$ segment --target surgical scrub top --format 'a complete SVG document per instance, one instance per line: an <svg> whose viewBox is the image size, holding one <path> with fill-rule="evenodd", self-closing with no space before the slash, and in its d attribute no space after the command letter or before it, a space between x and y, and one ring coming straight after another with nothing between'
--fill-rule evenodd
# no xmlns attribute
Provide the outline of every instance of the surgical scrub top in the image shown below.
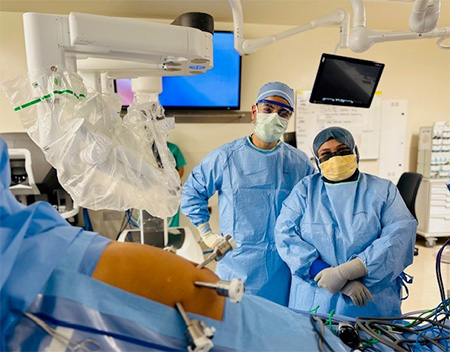
<svg viewBox="0 0 450 352"><path fill-rule="evenodd" d="M181 204L181 210L196 226L209 221L208 200L217 190L219 202L220 233L232 235L238 246L218 262L216 272L223 281L241 277L246 287L246 292L264 297L282 305L287 305L289 296L290 276L289 270L278 254L274 240L274 226L283 202L293 188L302 178L316 172L305 153L283 142L279 142L275 148L269 151L256 148L248 136L224 145L213 151L195 167L184 186Z"/></svg>
<svg viewBox="0 0 450 352"><path fill-rule="evenodd" d="M0 273L1 331L0 350L5 350L5 342L24 312L35 299L45 285L53 271L75 244L77 248L81 248L80 244L84 244L85 252L83 263L74 268L74 272L91 275L101 255L109 240L97 234L84 231L80 228L70 226L50 204L43 202L38 202L26 207L17 201L9 189L11 179L9 157L6 142L0 137L0 248L1 252L0 263Z"/></svg>
<svg viewBox="0 0 450 352"><path fill-rule="evenodd" d="M290 268L292 275L292 285L290 294L289 307L307 311L318 307L319 313L329 313L334 309L336 314L350 316L375 316L382 317L401 315L400 302L401 278L403 270L412 263L417 223L407 208L396 186L390 181L360 172L358 181L330 184L325 182L320 174L307 177L300 182L285 201L276 225L276 242L280 255ZM366 264L367 274L361 281L370 291L374 300L363 307L356 307L350 298L339 292L334 295L325 289L318 286L310 275L310 268L313 262L319 258L332 266L337 266L355 258L358 257Z"/></svg>
<svg viewBox="0 0 450 352"><path fill-rule="evenodd" d="M178 170L186 165L186 162L184 157L181 151L177 145L169 142L167 142L167 145L176 162L176 166L177 170Z"/></svg>
<svg viewBox="0 0 450 352"><path fill-rule="evenodd" d="M183 155L181 151L177 145L169 142L167 142L167 145L176 162L176 169L178 170L185 166L186 162ZM180 210L178 208L178 210L175 215L168 219L168 226L171 227L179 227Z"/></svg>

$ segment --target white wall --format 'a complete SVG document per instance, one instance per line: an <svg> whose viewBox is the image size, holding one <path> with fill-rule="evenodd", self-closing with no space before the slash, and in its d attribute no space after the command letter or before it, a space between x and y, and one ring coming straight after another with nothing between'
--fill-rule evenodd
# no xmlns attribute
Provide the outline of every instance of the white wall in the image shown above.
<svg viewBox="0 0 450 352"><path fill-rule="evenodd" d="M434 40L423 40L395 43L385 43L374 47L364 54L356 54L348 50L340 50L337 54L362 58L385 63L386 65L378 90L382 91L383 99L408 99L408 117L406 147L406 171L416 171L418 134L420 126L432 125L434 121L450 120L450 51L436 48ZM307 90L312 88L322 52L332 53L338 39L338 29L326 28L302 34L265 48L252 55L243 57L241 106L242 110L250 110L259 89L266 81L281 80L297 90ZM185 169L187 173L212 149L234 139L251 133L252 127L239 124L178 124L175 130L168 139L179 145L186 157L188 164ZM245 35L250 38L255 38L284 30L290 27L259 25L245 25ZM376 174L378 170L378 161L363 161L360 166L363 171ZM213 208L213 224L217 225L217 207L216 198L211 201ZM220 24L219 29L231 29L226 24ZM183 225L187 223L182 219Z"/></svg>
<svg viewBox="0 0 450 352"><path fill-rule="evenodd" d="M24 45L22 14L16 13L10 13L0 12L0 82L11 79L26 72L26 61ZM22 132L23 128L17 116L14 112L3 92L0 89L0 133L9 132Z"/></svg>
<svg viewBox="0 0 450 352"><path fill-rule="evenodd" d="M450 120L450 52L436 48L434 39L404 42L379 44L363 54L356 54L348 50L339 51L338 54L352 56L382 62L386 65L379 87L385 99L408 99L407 149L406 170L415 171L419 126L432 125L435 120ZM322 28L271 45L250 56L243 57L241 106L242 110L249 111L255 97L261 85L268 81L275 80L283 81L297 90L306 90L312 88L320 57L323 52L332 53L338 39L338 30L334 28ZM184 180L195 165L211 150L227 142L250 133L252 129L251 125L237 124L179 124L168 139L179 145L188 163ZM11 78L26 71L21 13L0 12L0 81ZM0 132L18 132L24 130L4 95L0 92ZM245 28L245 34L249 39L275 33L291 27L284 26L247 24ZM378 161L361 162L362 171L377 173ZM216 29L232 30L231 24L216 23ZM217 207L213 206L213 214L217 215ZM442 16L450 16L443 12Z"/></svg>

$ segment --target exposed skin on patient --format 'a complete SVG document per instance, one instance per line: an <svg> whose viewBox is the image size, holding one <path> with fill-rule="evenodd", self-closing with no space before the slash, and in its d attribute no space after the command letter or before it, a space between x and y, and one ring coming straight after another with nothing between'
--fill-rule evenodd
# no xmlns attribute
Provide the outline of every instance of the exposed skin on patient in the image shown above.
<svg viewBox="0 0 450 352"><path fill-rule="evenodd" d="M113 241L104 250L96 267L92 277L113 286L166 305L174 307L176 302L180 302L186 311L209 317L218 320L222 319L225 301L224 297L220 296L212 289L196 287L193 281L216 282L220 279L208 269L197 269L194 264L172 253L154 247L133 243L122 243Z"/></svg>

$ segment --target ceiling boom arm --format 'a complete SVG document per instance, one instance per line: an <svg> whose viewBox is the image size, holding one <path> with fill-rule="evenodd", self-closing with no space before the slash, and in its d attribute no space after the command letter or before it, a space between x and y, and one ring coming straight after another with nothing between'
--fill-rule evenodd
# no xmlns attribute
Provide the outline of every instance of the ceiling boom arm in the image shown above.
<svg viewBox="0 0 450 352"><path fill-rule="evenodd" d="M341 35L339 45L340 49L347 47L347 40L349 32L349 16L347 11L343 9L335 9L328 15L312 21L306 24L287 30L277 34L257 39L244 39L243 20L243 13L240 0L229 0L232 10L234 27L235 43L235 49L242 55L249 55L266 46L279 40L319 27L334 25L340 26L340 31Z"/></svg>

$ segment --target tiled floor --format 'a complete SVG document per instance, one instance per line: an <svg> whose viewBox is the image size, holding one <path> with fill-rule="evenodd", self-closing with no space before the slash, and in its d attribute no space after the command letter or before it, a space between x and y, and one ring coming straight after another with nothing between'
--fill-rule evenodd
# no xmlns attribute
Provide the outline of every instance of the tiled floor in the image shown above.
<svg viewBox="0 0 450 352"><path fill-rule="evenodd" d="M436 253L446 240L444 239L440 239L434 248L425 248L425 241L418 235L417 246L419 249L419 255L415 257L412 265L405 270L405 272L415 277L413 284L409 286L410 297L402 303L402 310L404 313L421 309L428 309L437 306L441 301L436 276L435 266L436 264ZM450 269L450 265L442 264L442 274L446 290L449 289Z"/></svg>

